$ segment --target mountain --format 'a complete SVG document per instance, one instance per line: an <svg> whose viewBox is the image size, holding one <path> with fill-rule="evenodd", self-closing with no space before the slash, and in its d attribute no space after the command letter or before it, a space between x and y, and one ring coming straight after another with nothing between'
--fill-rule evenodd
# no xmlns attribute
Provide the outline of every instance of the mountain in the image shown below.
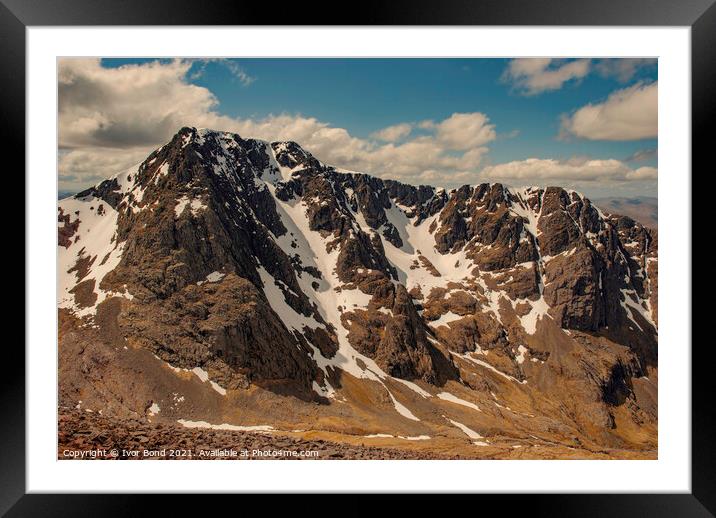
<svg viewBox="0 0 716 518"><path fill-rule="evenodd" d="M658 229L658 199L655 197L633 197L629 198L619 197L614 197L610 198L601 198L592 200L598 205L607 213L616 214L627 216L654 230Z"/></svg>
<svg viewBox="0 0 716 518"><path fill-rule="evenodd" d="M105 419L131 419L171 426L242 430L258 428L293 437L456 455L465 458L650 458L657 454L657 233L627 217L607 215L579 193L557 187L512 189L500 184L483 184L450 190L411 186L325 165L294 142L265 142L223 132L185 128L140 164L58 203L59 413L101 413Z"/></svg>

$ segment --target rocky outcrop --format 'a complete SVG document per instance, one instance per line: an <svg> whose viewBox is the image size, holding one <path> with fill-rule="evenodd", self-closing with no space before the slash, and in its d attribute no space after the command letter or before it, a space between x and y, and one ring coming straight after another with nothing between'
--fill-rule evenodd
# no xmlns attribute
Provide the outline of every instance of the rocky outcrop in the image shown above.
<svg viewBox="0 0 716 518"><path fill-rule="evenodd" d="M490 271L513 267L517 264L535 260L537 256L533 236L525 231L525 223L521 217L510 210L515 202L511 200L505 188L500 184L481 184L475 187L464 186L454 191L439 217L440 224L435 235L438 251L445 253L465 247L467 254L482 270Z"/></svg>
<svg viewBox="0 0 716 518"><path fill-rule="evenodd" d="M290 380L297 394L308 392L317 370L311 358L311 349L299 344L280 319L262 299L262 293L249 281L229 273L221 282L188 286L157 305L129 305L121 314L119 321L123 334L131 344L145 348L173 366L190 370L198 366L209 372L211 378L226 388L245 388L252 382L267 386L279 380ZM320 342L329 355L331 338L322 333Z"/></svg>
<svg viewBox="0 0 716 518"><path fill-rule="evenodd" d="M77 198L97 198L102 200L109 204L112 208L116 209L119 204L122 200L122 195L118 181L115 177L114 179L102 181L101 183L94 187L82 191L74 196Z"/></svg>
<svg viewBox="0 0 716 518"><path fill-rule="evenodd" d="M441 385L448 379L456 379L457 371L443 352L430 343L424 323L404 286L390 283L381 278L378 282L368 282L363 285L374 294L370 304L366 309L345 312L341 318L348 331L348 340L360 353L374 360L382 370L394 377L411 380L420 379L430 384Z"/></svg>
<svg viewBox="0 0 716 518"><path fill-rule="evenodd" d="M437 357L441 355L428 341L424 325L416 310L408 293L402 285L397 285L392 310L392 317L388 320L381 340L376 350L375 357L377 364L391 375L399 378L408 379L420 378L429 383L435 384L444 383L445 379L456 377L454 370L444 368L446 360L439 361Z"/></svg>
<svg viewBox="0 0 716 518"><path fill-rule="evenodd" d="M58 207L58 223L62 223L58 227L58 245L68 249L76 238L75 234L81 221L78 218L71 222L71 215L65 213L62 207Z"/></svg>

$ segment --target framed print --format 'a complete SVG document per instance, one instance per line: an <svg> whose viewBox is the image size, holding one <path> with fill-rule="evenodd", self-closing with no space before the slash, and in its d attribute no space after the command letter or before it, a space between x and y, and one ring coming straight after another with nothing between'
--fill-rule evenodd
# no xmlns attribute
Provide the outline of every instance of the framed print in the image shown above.
<svg viewBox="0 0 716 518"><path fill-rule="evenodd" d="M12 360L14 381L3 395L6 408L3 511L13 516L75 508L80 493L118 493L88 506L132 501L127 493L385 492L532 493L531 508L561 505L566 513L711 515L714 508L711 381L706 350L692 339L691 272L692 172L706 157L705 128L711 118L715 8L707 1L678 9L666 2L611 4L541 2L525 10L505 4L414 6L396 12L362 9L349 26L316 23L287 9L265 27L266 14L256 6L159 4L66 2L60 10L42 2L3 3L4 144L14 157L25 139L26 246L26 351Z"/></svg>

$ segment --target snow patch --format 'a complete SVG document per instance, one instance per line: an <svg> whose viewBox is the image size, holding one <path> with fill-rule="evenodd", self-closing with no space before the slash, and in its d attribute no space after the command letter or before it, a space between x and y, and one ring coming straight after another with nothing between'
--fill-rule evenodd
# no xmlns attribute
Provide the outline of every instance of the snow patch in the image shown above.
<svg viewBox="0 0 716 518"><path fill-rule="evenodd" d="M192 215L197 216L201 210L208 208L207 206L201 199L195 198L190 198L186 195L184 195L178 199L174 209L175 211L175 216L179 218L188 205Z"/></svg>
<svg viewBox="0 0 716 518"><path fill-rule="evenodd" d="M448 421L456 427L460 429L466 435L471 439L483 439L483 436L473 430L469 428L463 424L448 418Z"/></svg>
<svg viewBox="0 0 716 518"><path fill-rule="evenodd" d="M437 319L433 321L428 322L430 326L437 327L447 325L451 322L464 318L463 316L456 314L451 311L449 311L442 315Z"/></svg>
<svg viewBox="0 0 716 518"><path fill-rule="evenodd" d="M521 381L497 369L490 364L482 360L473 357L468 353L464 354L460 354L451 352L451 354L458 357L471 362L477 365L484 367L501 376L511 381L521 384L527 384L527 380Z"/></svg>
<svg viewBox="0 0 716 518"><path fill-rule="evenodd" d="M210 273L206 276L206 277L204 281L198 281L197 284L200 285L204 284L206 282L210 282L212 283L221 281L225 276L226 274L221 272L215 271Z"/></svg>
<svg viewBox="0 0 716 518"><path fill-rule="evenodd" d="M650 304L645 302L649 309L645 308L641 305L642 301L633 289L620 289L621 295L624 300L620 303L626 312L629 319L643 332L644 330L635 319L632 309L639 313L654 329L658 329L652 318ZM634 300L636 297L637 301Z"/></svg>
<svg viewBox="0 0 716 518"><path fill-rule="evenodd" d="M424 398L429 398L433 396L431 394L420 387L415 383L410 381L398 378L394 378L394 380L404 385L412 390Z"/></svg>
<svg viewBox="0 0 716 518"><path fill-rule="evenodd" d="M408 419L415 421L420 421L420 419L415 416L410 410L399 402L397 400L389 390L388 392L390 397L397 412Z"/></svg>
<svg viewBox="0 0 716 518"><path fill-rule="evenodd" d="M518 353L514 360L516 360L518 364L522 364L524 362L525 358L525 354L529 351L525 346L519 344L518 349Z"/></svg>
<svg viewBox="0 0 716 518"><path fill-rule="evenodd" d="M205 428L217 430L244 431L254 431L267 432L275 430L271 425L263 425L245 426L226 424L227 423L219 424L212 424L205 421L196 421L181 419L176 421L186 428Z"/></svg>
<svg viewBox="0 0 716 518"><path fill-rule="evenodd" d="M264 293L271 307L285 325L290 329L302 332L304 327L315 329L322 326L312 317L307 317L299 313L295 310L286 302L284 294L279 287L276 280L260 265L257 269L264 287Z"/></svg>
<svg viewBox="0 0 716 518"><path fill-rule="evenodd" d="M437 397L443 400L451 402L460 405L468 407L481 412L481 409L475 404L462 399L448 392L442 392L437 394Z"/></svg>
<svg viewBox="0 0 716 518"><path fill-rule="evenodd" d="M60 201L57 206L62 209L64 215L70 217L70 224L75 224L79 220L77 230L70 238L70 247L58 246L57 266L58 270L58 307L72 309L80 317L96 314L96 306L112 295L132 299L131 294L106 291L100 288L101 282L108 273L116 268L121 259L125 244L117 242L117 225L118 213L106 202L99 198L88 196L81 198L70 197ZM94 292L97 296L95 303L88 307L80 307L76 302L74 294L69 292L79 283L91 279L95 279ZM76 269L78 262L91 264L83 277L79 278ZM126 174L122 173L116 177L126 179ZM58 227L65 224L58 223Z"/></svg>

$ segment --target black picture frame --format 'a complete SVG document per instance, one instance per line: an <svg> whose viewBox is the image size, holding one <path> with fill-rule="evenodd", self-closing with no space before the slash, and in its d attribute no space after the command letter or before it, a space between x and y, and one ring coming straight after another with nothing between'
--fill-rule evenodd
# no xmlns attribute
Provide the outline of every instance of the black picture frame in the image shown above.
<svg viewBox="0 0 716 518"><path fill-rule="evenodd" d="M230 1L201 2L182 0L0 0L0 103L3 122L0 126L0 139L4 157L18 158L17 171L24 170L24 153L25 135L25 69L26 47L25 29L29 26L96 25L369 25L456 25L691 26L692 112L692 169L708 172L707 158L713 153L709 129L716 111L716 15L716 0L533 0L529 2L518 0L469 0L362 2L344 18L336 14L329 20L325 12L311 9L299 1L279 7L274 3ZM510 498L509 507L512 511L524 506L532 516L563 514L579 516L713 516L716 511L715 414L712 396L716 391L712 370L713 360L709 341L693 342L692 353L692 492L688 494L550 495L482 496L486 498ZM13 370L5 370L0 402L4 421L0 428L0 512L9 516L70 516L129 515L136 506L146 507L146 498L123 495L42 495L25 493L25 353L18 346L6 343L5 360L13 365ZM193 505L205 505L194 499L175 496L167 505L181 505L185 512ZM685 171L684 182L693 178L691 171ZM668 344L685 348L691 344Z"/></svg>

